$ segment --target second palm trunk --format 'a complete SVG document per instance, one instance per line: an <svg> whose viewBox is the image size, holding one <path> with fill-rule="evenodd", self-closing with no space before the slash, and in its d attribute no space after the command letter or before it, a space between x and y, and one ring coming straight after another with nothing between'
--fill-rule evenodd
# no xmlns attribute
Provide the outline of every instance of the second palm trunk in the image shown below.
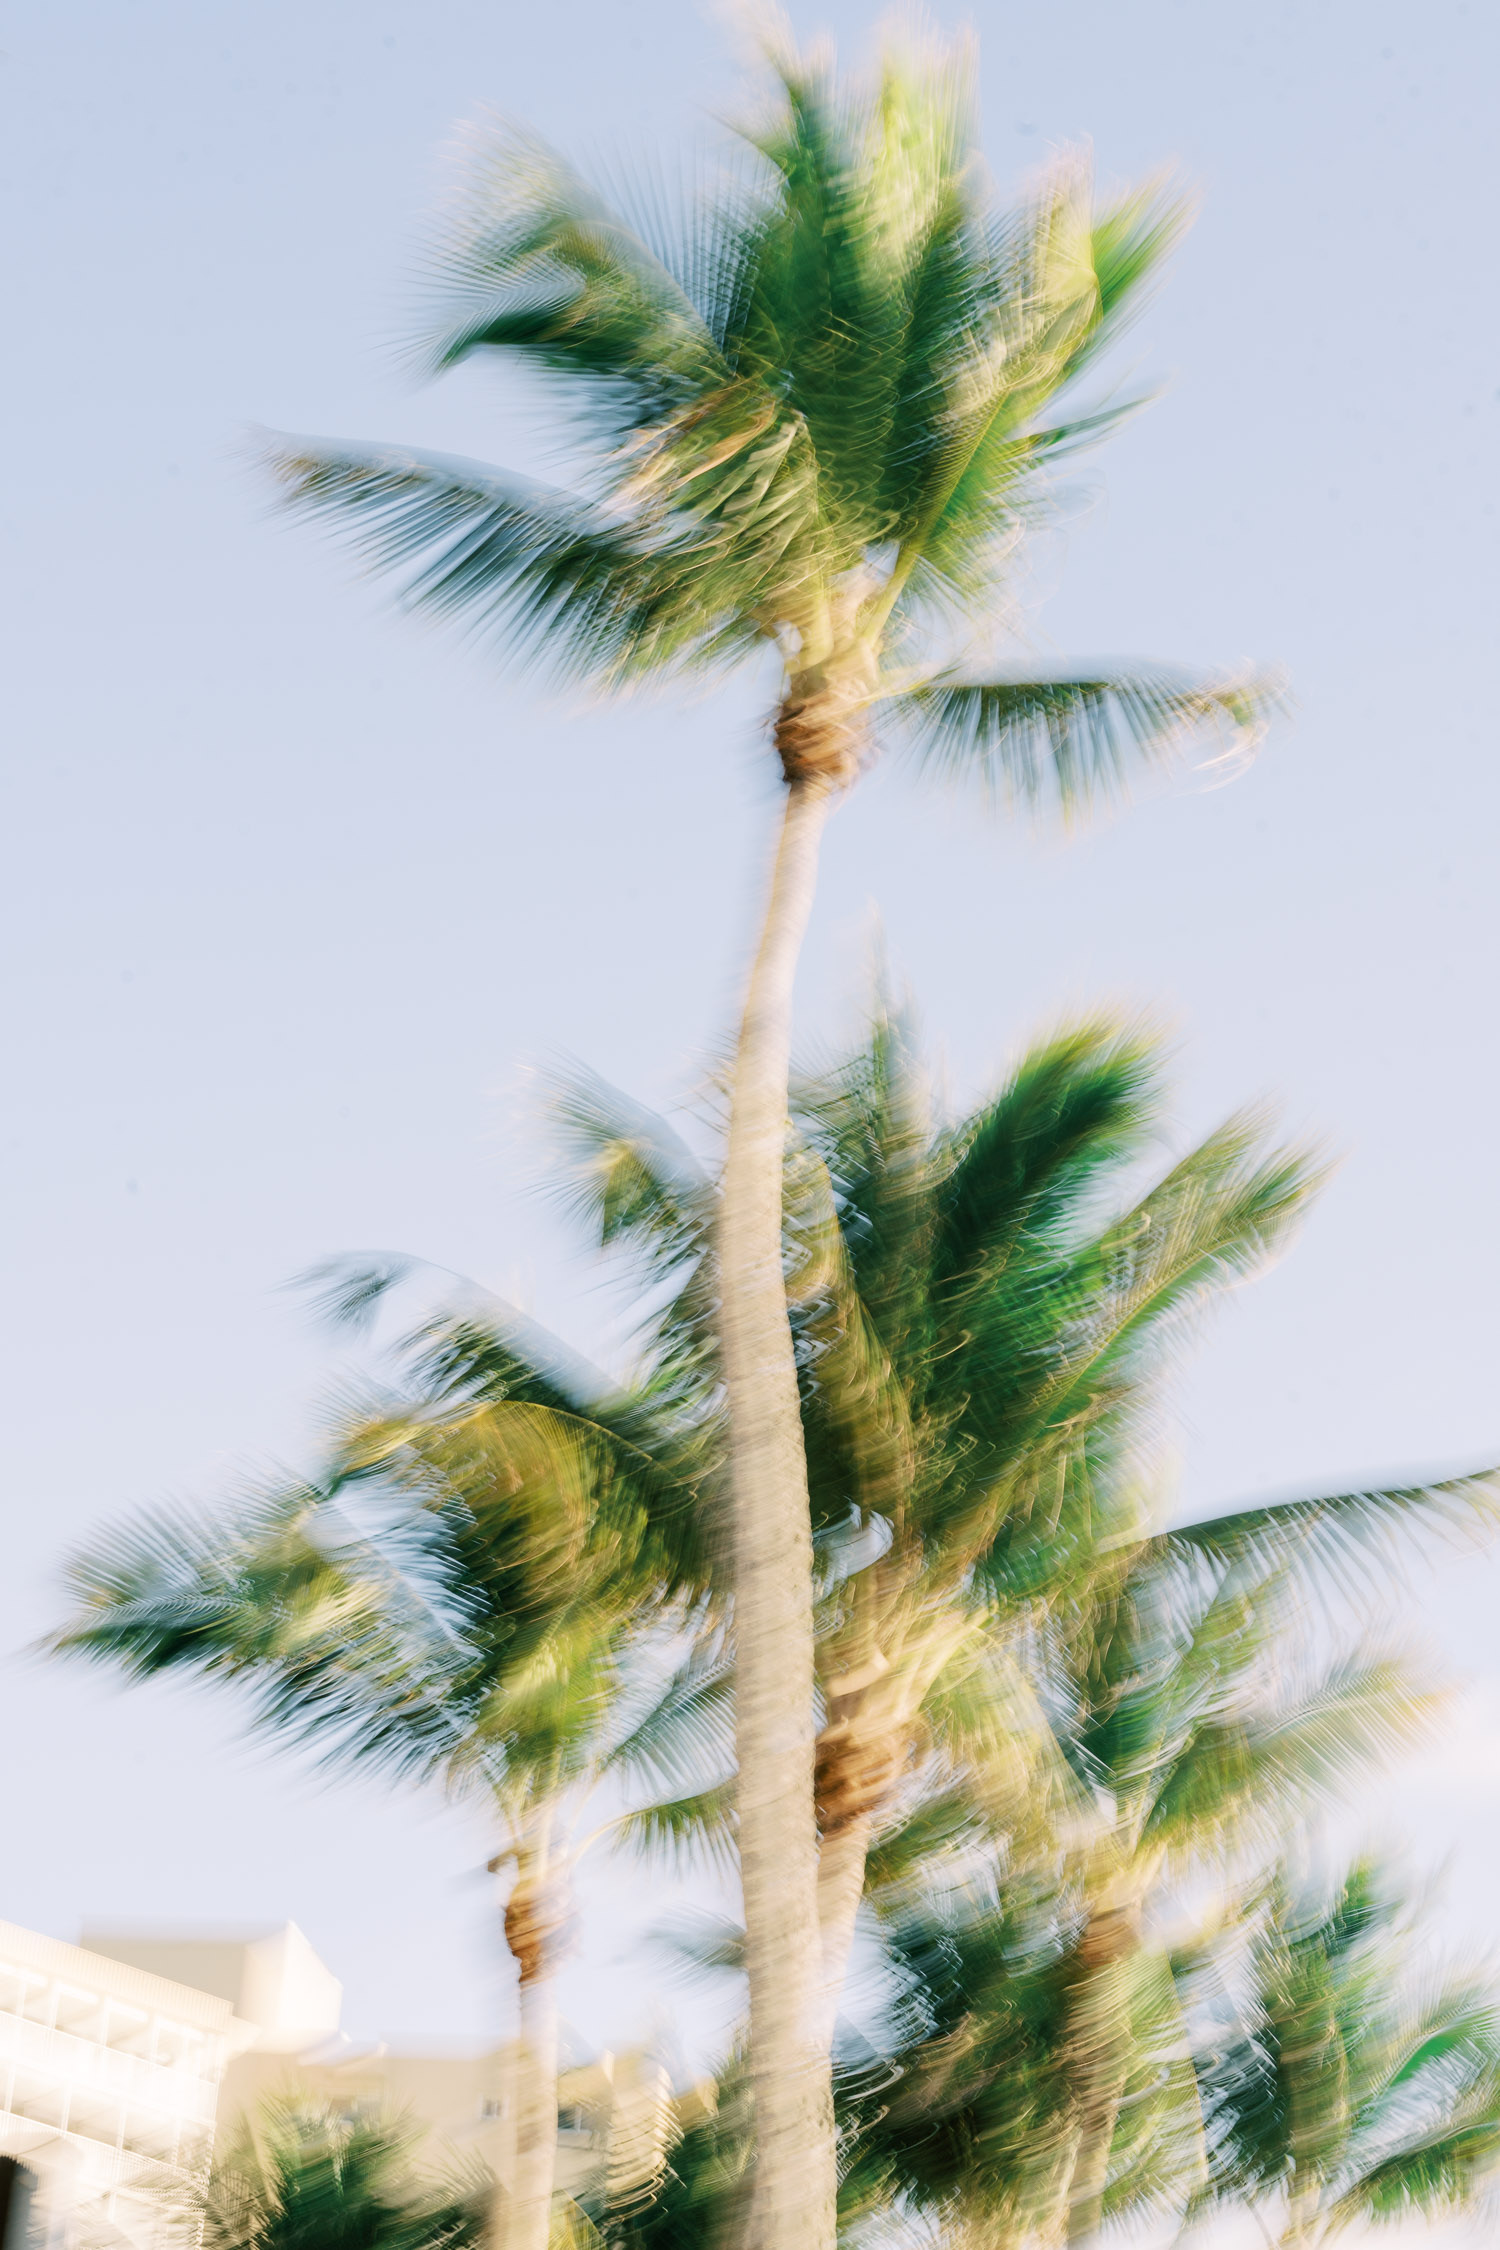
<svg viewBox="0 0 1500 2250"><path fill-rule="evenodd" d="M491 2231L496 2250L549 2250L558 2135L557 2083L558 2045L554 1974L558 1937L565 1919L565 1892L551 1864L546 1833L517 1852L517 1871L505 1912L505 1938L519 1970L519 2036L511 2095L514 2141L513 2168L508 2182L497 2182Z"/></svg>
<svg viewBox="0 0 1500 2250"><path fill-rule="evenodd" d="M782 1213L793 981L816 882L818 846L832 795L828 782L814 777L790 785L738 1042L721 1213L721 1334L731 1436L739 1835L749 1990L749 2049L757 2154L750 2219L752 2250L830 2250L834 2237L835 2175L830 2066L820 2027L821 1958L814 1807L814 1667L811 1535L797 1383L782 1264Z"/></svg>

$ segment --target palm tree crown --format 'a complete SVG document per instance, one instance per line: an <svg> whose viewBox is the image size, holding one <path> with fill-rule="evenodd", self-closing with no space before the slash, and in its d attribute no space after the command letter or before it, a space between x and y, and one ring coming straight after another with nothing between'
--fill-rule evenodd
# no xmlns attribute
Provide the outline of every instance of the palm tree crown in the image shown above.
<svg viewBox="0 0 1500 2250"><path fill-rule="evenodd" d="M1252 1112L1232 1118L1173 1165L1140 1179L1140 1163L1162 1124L1160 1060L1140 1032L1100 1019L1033 1046L995 1094L957 1117L935 1116L911 1023L882 1006L855 1050L796 1082L785 1181L784 1255L819 1577L817 1672L825 1715L816 1777L824 1852L857 1825L860 1849L943 1769L978 1777L1009 1820L1032 1804L1053 1748L1144 1849L1252 1810L1276 1818L1276 1734L1265 1713L1233 1703L1275 1619L1321 1580L1347 1609L1378 1578L1401 1535L1488 1530L1498 1507L1490 1473L1264 1505L1162 1531L1152 1457L1155 1409L1183 1329L1284 1244L1321 1182L1312 1153L1273 1144ZM706 1510L726 1471L717 1340L717 1181L664 1122L584 1073L557 1090L572 1208L627 1261L645 1314L641 1387L676 1428Z"/></svg>
<svg viewBox="0 0 1500 2250"><path fill-rule="evenodd" d="M1135 312L1187 216L1181 196L1152 187L1096 207L1083 159L1062 159L1015 212L994 207L976 154L965 60L888 51L874 87L854 94L818 64L776 56L777 102L718 185L673 220L631 224L534 138L501 130L476 146L461 205L434 259L432 368L502 353L561 384L584 477L575 489L546 488L464 462L394 451L277 441L270 458L296 504L342 517L372 560L404 572L407 598L441 615L461 616L566 675L613 685L770 654L784 675L775 740L786 776L849 780L869 745L871 717L1032 797L1052 786L1070 799L1117 778L1127 749L1160 750L1186 728L1244 738L1258 726L1265 687L1194 682L1158 668L974 681L951 668L975 622L991 622L1021 534L1045 506L1055 465L1112 429L1129 407L1077 401L1081 384Z"/></svg>
<svg viewBox="0 0 1500 2250"><path fill-rule="evenodd" d="M1361 1863L1330 1888L1282 1874L1252 1906L1235 1958L1222 1961L1212 1991L1201 1996L1195 2056L1208 2140L1207 2200L1262 2200L1288 2242L1311 2242L1358 2221L1471 2210L1493 2191L1500 2158L1500 2001L1489 1978L1472 1970L1432 1971L1413 1925L1412 1907L1389 1870Z"/></svg>
<svg viewBox="0 0 1500 2250"><path fill-rule="evenodd" d="M484 1805L496 1829L493 1869L511 1873L503 1930L518 1971L523 2054L514 2178L497 2188L495 2238L510 2250L547 2250L556 2144L556 2026L551 1977L570 1925L569 1873L588 1841L578 1823L605 1783L635 1795L679 1788L696 1763L725 1764L730 1720L726 1668L708 1653L675 1678L669 1654L704 1598L703 1549L668 1444L648 1452L645 1411L537 1356L532 1338L462 1312L427 1323L407 1345L404 1394L348 1416L323 1477L262 1496L226 1519L166 1518L126 1527L73 1564L76 1611L52 1646L148 1676L183 1669L236 1682L249 1692L259 1720L276 1733L318 1743L329 1760L437 1782ZM655 1834L648 1809L624 1833ZM353 1293L367 1301L375 1285L361 1274Z"/></svg>

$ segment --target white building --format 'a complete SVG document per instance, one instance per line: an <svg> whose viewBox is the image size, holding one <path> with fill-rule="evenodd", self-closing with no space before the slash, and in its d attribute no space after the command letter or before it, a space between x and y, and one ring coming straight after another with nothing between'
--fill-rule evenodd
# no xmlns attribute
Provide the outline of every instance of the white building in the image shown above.
<svg viewBox="0 0 1500 2250"><path fill-rule="evenodd" d="M220 2082L231 2056L256 2038L224 1997L0 1922L0 2152L23 2160L39 2181L32 2226L51 2245L156 2245L188 2188L204 2175L211 2155Z"/></svg>
<svg viewBox="0 0 1500 2250"><path fill-rule="evenodd" d="M32 2232L51 2250L160 2250L206 2174L215 2142L231 2139L245 2115L271 2099L309 2102L351 2115L399 2117L417 2133L413 2159L436 2173L483 2166L504 2183L514 2155L513 2046L473 2055L393 2054L381 2045L358 2049L339 2030L342 1990L295 1925L247 1936L184 1936L90 1926L78 1948L0 1923L0 2153L20 2158L38 2178ZM607 2167L612 2192L646 2184L663 2161L673 2104L666 2073L641 2056L605 2056L561 2079L558 2187L573 2192Z"/></svg>

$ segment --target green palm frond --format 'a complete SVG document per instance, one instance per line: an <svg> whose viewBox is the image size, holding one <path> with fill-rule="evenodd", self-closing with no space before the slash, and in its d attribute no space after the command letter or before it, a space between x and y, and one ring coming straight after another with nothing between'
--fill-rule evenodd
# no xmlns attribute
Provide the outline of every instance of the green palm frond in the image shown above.
<svg viewBox="0 0 1500 2250"><path fill-rule="evenodd" d="M1179 1994L1168 1959L1156 1948L1143 1948L1124 1964L1120 2033L1125 2063L1119 2105L1112 2132L1102 2212L1113 2223L1183 2210L1204 2177L1203 2124Z"/></svg>
<svg viewBox="0 0 1500 2250"><path fill-rule="evenodd" d="M648 1709L639 1712L601 1760L600 1773L615 1773L628 1785L648 1786L655 1792L681 1792L685 1785L702 1786L705 1766L722 1771L733 1762L733 1673L722 1651L713 1646L701 1655L695 1654L680 1666Z"/></svg>
<svg viewBox="0 0 1500 2250"><path fill-rule="evenodd" d="M1195 1524L1174 1525L1164 1536L1170 1546L1186 1555L1203 1557L1237 1584L1256 1587L1262 1601L1271 1595L1274 1580L1288 1586L1294 1573L1323 1582L1355 1613L1381 1595L1395 1566L1416 1547L1433 1540L1450 1545L1476 1543L1492 1535L1500 1516L1500 1469L1486 1468L1433 1480L1292 1500L1233 1510Z"/></svg>
<svg viewBox="0 0 1500 2250"><path fill-rule="evenodd" d="M1273 1840L1311 1807L1338 1801L1373 1770L1405 1751L1433 1719L1433 1697L1422 1692L1404 1666L1392 1659L1357 1658L1334 1666L1296 1702L1269 1713L1241 1712L1207 1716L1194 1726L1177 1755L1164 1758L1158 1786L1149 1789L1150 1811L1144 1826L1145 1841L1195 1849L1242 1845L1248 1831Z"/></svg>
<svg viewBox="0 0 1500 2250"><path fill-rule="evenodd" d="M722 1456L722 1398L718 1362L718 1287L716 1245L718 1185L667 1121L588 1071L572 1066L553 1072L548 1107L559 1155L557 1197L573 1218L582 1220L596 1247L622 1253L639 1315L636 1340L642 1355L641 1401L655 1426L672 1417L680 1476L696 1483L700 1498L712 1476L710 1463Z"/></svg>
<svg viewBox="0 0 1500 2250"><path fill-rule="evenodd" d="M461 194L433 258L432 292L438 328L430 349L433 369L442 371L483 350L506 350L595 387L617 387L625 394L621 412L654 420L728 376L722 356L699 307L643 239L545 144L509 125L470 134Z"/></svg>
<svg viewBox="0 0 1500 2250"><path fill-rule="evenodd" d="M645 1278L672 1279L686 1261L709 1255L717 1208L717 1186L668 1122L591 1072L576 1066L554 1072L548 1108L560 1159L557 1193L564 1205L602 1247L625 1245L643 1265Z"/></svg>
<svg viewBox="0 0 1500 2250"><path fill-rule="evenodd" d="M1500 2155L1500 1999L1489 1980L1461 1974L1433 1984L1424 1946L1389 1871L1356 1867L1332 1898L1314 1903L1294 1886L1278 1882L1249 1926L1250 1989L1237 2005L1238 2035L1226 2042L1204 2023L1197 2062L1212 2154L1209 2198L1227 2202L1284 2190L1304 2234L1314 2239L1363 2220L1481 2209L1492 2190Z"/></svg>
<svg viewBox="0 0 1500 2250"><path fill-rule="evenodd" d="M1073 410L1061 425L1047 426L1046 411L1115 337L1134 310L1181 226L1184 205L1170 190L1144 195L1096 216L1087 162L1076 152L1060 156L1040 179L1032 196L1007 222L970 218L964 248L939 297L948 318L937 359L942 371L906 521L894 579L902 611L971 612L994 588L998 557L1045 504L1052 454L1103 434L1118 414Z"/></svg>
<svg viewBox="0 0 1500 2250"><path fill-rule="evenodd" d="M478 2250L486 2234L486 2183L480 2175L436 2184L418 2177L414 2161L415 2135L393 2120L375 2123L348 2120L327 2109L273 2102L257 2115L214 2165L203 2201L202 2238L211 2250Z"/></svg>
<svg viewBox="0 0 1500 2250"><path fill-rule="evenodd" d="M301 512L327 515L374 566L400 574L402 600L444 618L464 617L475 630L533 654L561 678L601 675L616 682L685 664L715 663L745 652L757 635L743 611L754 603L754 570L719 544L688 532L634 529L575 495L507 480L478 464L388 449L356 449L317 441L276 439L265 454L289 504Z"/></svg>
<svg viewBox="0 0 1500 2250"><path fill-rule="evenodd" d="M1103 1018L1066 1029L1027 1054L1004 1089L951 1135L955 1161L939 1192L940 1233L934 1256L934 1281L945 1294L968 1285L974 1295L995 1286L1023 1236L1052 1244L1078 1228L1090 1186L1138 1152L1154 1127L1161 1096L1159 1055L1146 1034Z"/></svg>
<svg viewBox="0 0 1500 2250"><path fill-rule="evenodd" d="M322 1493L303 1487L253 1500L243 1511L232 1546L207 1525L179 1514L147 1516L127 1531L109 1531L67 1565L64 1583L77 1608L72 1622L48 1641L59 1652L118 1662L135 1677L190 1664L228 1673L253 1660L279 1621L245 1600L252 1559L275 1554L284 1559L288 1590L307 1585L315 1606L324 1557L305 1537L306 1518L321 1503Z"/></svg>
<svg viewBox="0 0 1500 2250"><path fill-rule="evenodd" d="M700 1909L675 1913L671 1923L652 1932L652 1946L684 1976L692 1979L705 1974L742 1973L744 1964L744 1927L727 1917Z"/></svg>
<svg viewBox="0 0 1500 2250"><path fill-rule="evenodd" d="M1323 1181L1324 1168L1312 1152L1295 1148L1265 1149L1262 1120L1249 1111L1229 1120L1169 1172L1158 1186L1101 1237L1094 1258L1098 1280L1098 1300L1081 1318L1078 1336L1040 1402L1038 1418L1060 1425L1085 1409L1091 1396L1107 1393L1115 1378L1128 1376L1139 1349L1160 1347L1159 1340L1218 1293L1244 1279L1280 1247Z"/></svg>
<svg viewBox="0 0 1500 2250"><path fill-rule="evenodd" d="M831 1182L819 1157L807 1150L789 1163L787 1193L787 1285L800 1364L804 1443L815 1534L842 1533L851 1521L900 1520L911 1485L913 1464L911 1405L877 1330L854 1285Z"/></svg>
<svg viewBox="0 0 1500 2250"><path fill-rule="evenodd" d="M1500 2161L1500 2106L1491 2095L1474 2122L1439 2131L1390 2155L1342 2195L1329 2214L1331 2228L1366 2220L1430 2219L1451 2213L1483 2211L1493 2192Z"/></svg>
<svg viewBox="0 0 1500 2250"><path fill-rule="evenodd" d="M682 1600L694 1598L683 1560L698 1534L658 1463L612 1430L571 1413L508 1397L455 1409L446 1390L411 1408L360 1415L342 1430L325 1480L209 1521L151 1520L117 1534L71 1570L75 1615L50 1644L58 1651L118 1662L139 1676L186 1668L232 1681L248 1692L256 1722L279 1735L319 1745L326 1759L512 1796L518 1787L560 1788L599 1770L621 1694L620 1669L635 1642L680 1624Z"/></svg>
<svg viewBox="0 0 1500 2250"><path fill-rule="evenodd" d="M873 1900L898 1901L908 1896L915 1882L930 1884L936 1871L946 1865L963 1866L975 1850L993 1841L987 1824L966 1782L953 1782L945 1788L928 1789L895 1820L887 1824L872 1842L867 1858L866 1887Z"/></svg>
<svg viewBox="0 0 1500 2250"><path fill-rule="evenodd" d="M982 2240L1022 2240L1055 2210L1071 2126L1063 2051L1066 1990L1055 1948L1037 1940L1045 1908L1020 1885L915 1884L903 1864L893 1895L877 1889L874 1901L887 1972L880 2011L865 2022L863 2043L846 2045L838 2072L849 2202L868 2215L912 2219Z"/></svg>
<svg viewBox="0 0 1500 2250"><path fill-rule="evenodd" d="M157 1516L113 1535L69 1567L68 1585L76 1606L73 1619L48 1641L52 1651L118 1664L138 1679L169 1671L197 1671L247 1689L258 1724L294 1740L319 1745L331 1763L351 1761L418 1777L441 1772L465 1751L461 1717L449 1694L460 1668L459 1650L437 1572L428 1574L420 1545L397 1563L358 1543L341 1555L320 1533L326 1520L326 1495L297 1489L281 1498L247 1508L233 1527Z"/></svg>
<svg viewBox="0 0 1500 2250"><path fill-rule="evenodd" d="M335 1328L362 1335L388 1301L424 1263L400 1253L366 1253L323 1260L296 1276L293 1285L308 1294L314 1314Z"/></svg>
<svg viewBox="0 0 1500 2250"><path fill-rule="evenodd" d="M1206 682L1156 672L1120 670L1050 679L1019 678L980 683L942 677L893 699L889 707L904 723L921 758L950 771L975 774L994 798L1034 806L1053 798L1067 812L1116 795L1125 787L1132 766L1163 764L1197 743L1211 756L1250 749L1279 707L1283 693L1274 679Z"/></svg>
<svg viewBox="0 0 1500 2250"><path fill-rule="evenodd" d="M442 1284L451 1304L430 1313L395 1346L406 1380L417 1392L449 1405L512 1400L607 1425L621 1418L627 1403L606 1376L513 1305L428 1261L396 1253L362 1253L324 1260L298 1277L295 1285L310 1292L315 1312L335 1327L360 1333L407 1283L423 1275Z"/></svg>
<svg viewBox="0 0 1500 2250"><path fill-rule="evenodd" d="M1092 262L1099 294L1099 321L1086 348L1088 358L1094 357L1101 342L1117 340L1124 325L1141 311L1146 295L1161 277L1164 261L1179 244L1193 217L1193 194L1179 182L1165 175L1122 197L1095 217L1091 233Z"/></svg>
<svg viewBox="0 0 1500 2250"><path fill-rule="evenodd" d="M659 1863L676 1870L707 1862L728 1870L735 1864L736 1834L732 1785L724 1783L676 1797L656 1799L624 1816L611 1832L618 1847L630 1849L649 1862Z"/></svg>

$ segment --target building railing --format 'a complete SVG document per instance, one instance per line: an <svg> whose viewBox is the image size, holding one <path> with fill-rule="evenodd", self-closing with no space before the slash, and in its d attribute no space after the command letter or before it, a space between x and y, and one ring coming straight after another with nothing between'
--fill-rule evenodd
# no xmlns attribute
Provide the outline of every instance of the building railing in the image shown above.
<svg viewBox="0 0 1500 2250"><path fill-rule="evenodd" d="M217 2081L178 2066L159 2064L115 2050L79 2035L0 2011L0 2065L34 2070L85 2092L105 2095L134 2108L154 2110L199 2125L212 2127L217 2101Z"/></svg>

